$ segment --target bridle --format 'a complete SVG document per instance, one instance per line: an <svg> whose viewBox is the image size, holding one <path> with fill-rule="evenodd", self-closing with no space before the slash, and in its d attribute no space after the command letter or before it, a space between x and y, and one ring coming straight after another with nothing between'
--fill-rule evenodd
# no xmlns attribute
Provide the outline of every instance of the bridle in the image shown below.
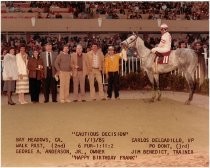
<svg viewBox="0 0 210 168"><path fill-rule="evenodd" d="M128 46L132 43L133 43L134 41L136 46L136 42L138 37L136 34L134 34L135 38L130 42L128 44L127 38L125 41L127 46Z"/></svg>
<svg viewBox="0 0 210 168"><path fill-rule="evenodd" d="M128 42L127 39L125 41L127 46L128 46L132 43L134 42L134 46L136 46L136 44L138 36L135 34L133 34L135 37L132 41ZM142 65L142 63L144 58L146 58L146 56L140 56L138 52L138 48L137 50L137 54L138 54L140 59L142 60L140 61ZM149 54L152 52L148 53Z"/></svg>

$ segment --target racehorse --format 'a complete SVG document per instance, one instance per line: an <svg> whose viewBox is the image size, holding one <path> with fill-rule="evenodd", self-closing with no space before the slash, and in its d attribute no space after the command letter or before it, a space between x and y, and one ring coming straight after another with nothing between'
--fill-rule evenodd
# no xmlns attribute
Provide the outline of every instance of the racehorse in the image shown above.
<svg viewBox="0 0 210 168"><path fill-rule="evenodd" d="M149 49L144 45L144 41L138 36L135 34L133 34L121 43L121 47L126 50L129 48L136 48L138 54L141 60L141 67L146 72L151 83L154 91L153 95L150 101L153 102L157 100L159 101L161 97L161 92L159 88L159 74L167 73L174 70L179 69L183 72L187 81L189 88L189 97L186 101L185 104L190 104L193 98L193 95L195 91L196 87L196 83L194 77L195 72L198 64L198 57L194 50L187 48L179 48L175 50L171 50L171 52L169 56L169 62L166 64L161 64L155 65L154 60L157 56ZM199 85L203 84L204 79L205 78L201 79ZM156 81L157 88L156 89L154 85ZM203 73L204 75L204 72L200 72Z"/></svg>

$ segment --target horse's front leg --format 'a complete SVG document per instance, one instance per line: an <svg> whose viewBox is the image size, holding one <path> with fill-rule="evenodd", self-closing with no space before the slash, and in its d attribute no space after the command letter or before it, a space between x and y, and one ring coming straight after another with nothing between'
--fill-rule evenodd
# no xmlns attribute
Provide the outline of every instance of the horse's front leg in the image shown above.
<svg viewBox="0 0 210 168"><path fill-rule="evenodd" d="M156 98L156 92L154 82L154 77L152 73L149 73L147 72L148 77L152 85L153 91L152 90L153 94L152 92L152 99L151 97L150 102L154 102Z"/></svg>
<svg viewBox="0 0 210 168"><path fill-rule="evenodd" d="M156 98L156 90L153 84L153 92L152 90L153 94L152 92L152 99L151 97L150 102L155 102Z"/></svg>
<svg viewBox="0 0 210 168"><path fill-rule="evenodd" d="M154 74L154 78L157 86L156 91L157 96L156 100L160 101L161 97L161 92L159 86L159 74Z"/></svg>
<svg viewBox="0 0 210 168"><path fill-rule="evenodd" d="M157 92L157 100L160 101L161 99L162 94L161 93L160 89L158 89Z"/></svg>

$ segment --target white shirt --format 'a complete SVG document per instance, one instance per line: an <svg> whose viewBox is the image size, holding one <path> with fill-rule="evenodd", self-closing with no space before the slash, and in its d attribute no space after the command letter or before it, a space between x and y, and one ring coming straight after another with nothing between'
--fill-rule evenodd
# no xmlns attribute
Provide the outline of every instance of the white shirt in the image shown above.
<svg viewBox="0 0 210 168"><path fill-rule="evenodd" d="M171 37L170 33L166 32L161 36L161 40L158 46L158 47L165 48L169 50L171 49Z"/></svg>
<svg viewBox="0 0 210 168"><path fill-rule="evenodd" d="M47 66L49 66L48 57L48 53L50 53L51 66L52 64L52 56L51 52L47 52L46 50L46 60Z"/></svg>

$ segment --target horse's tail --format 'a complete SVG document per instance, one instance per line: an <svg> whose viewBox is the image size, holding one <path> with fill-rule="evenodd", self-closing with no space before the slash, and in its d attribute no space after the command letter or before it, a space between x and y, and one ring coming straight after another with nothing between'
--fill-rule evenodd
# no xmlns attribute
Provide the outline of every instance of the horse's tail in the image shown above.
<svg viewBox="0 0 210 168"><path fill-rule="evenodd" d="M199 67L200 76L199 77L199 87L204 83L205 77L205 61L204 57L199 57L197 53L194 50L186 48L178 48L175 52L175 53L178 57L179 59L179 63L183 65L185 65L187 61L188 62L189 62L188 72L193 76L194 72L195 73L197 66Z"/></svg>
<svg viewBox="0 0 210 168"><path fill-rule="evenodd" d="M205 61L204 57L199 57L198 55L198 64L200 72L199 84L199 88L204 82L205 78Z"/></svg>

